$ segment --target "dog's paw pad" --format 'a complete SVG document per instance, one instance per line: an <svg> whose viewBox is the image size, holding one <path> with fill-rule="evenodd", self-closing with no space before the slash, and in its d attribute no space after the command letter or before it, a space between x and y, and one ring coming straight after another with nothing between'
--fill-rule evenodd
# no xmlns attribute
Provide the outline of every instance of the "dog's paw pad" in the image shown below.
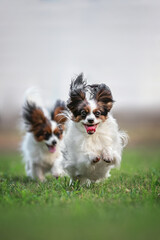
<svg viewBox="0 0 160 240"><path fill-rule="evenodd" d="M108 159L103 158L103 162L104 161L107 163L111 163L112 161L112 159L106 158Z"/></svg>
<svg viewBox="0 0 160 240"><path fill-rule="evenodd" d="M115 159L109 158L103 158L103 161L109 164L115 164Z"/></svg>
<svg viewBox="0 0 160 240"><path fill-rule="evenodd" d="M95 157L97 158L93 159L92 163L96 163L100 161L100 157Z"/></svg>

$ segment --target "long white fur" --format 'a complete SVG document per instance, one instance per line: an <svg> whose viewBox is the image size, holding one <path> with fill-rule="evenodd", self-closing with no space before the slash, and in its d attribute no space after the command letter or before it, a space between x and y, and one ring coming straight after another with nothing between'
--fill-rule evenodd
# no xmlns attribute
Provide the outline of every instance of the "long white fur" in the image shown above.
<svg viewBox="0 0 160 240"><path fill-rule="evenodd" d="M96 132L92 135L88 135L83 125L83 121L81 122L76 122L69 120L67 128L67 132L64 139L64 147L63 151L64 155L64 159L60 161L57 161L57 168L60 168L62 166L66 173L73 179L79 179L82 184L86 183L90 185L90 182L98 182L110 176L110 170L115 167L120 167L122 151L128 140L128 137L126 133L122 131L119 131L118 125L116 121L110 112L105 122L99 122ZM93 160L97 157L101 157L100 161L96 163L93 163ZM103 155L103 158L111 160L110 163L105 162L102 158ZM90 106L94 108L94 104L90 102ZM95 121L93 122L97 121L94 115ZM93 116L91 112L92 118Z"/></svg>

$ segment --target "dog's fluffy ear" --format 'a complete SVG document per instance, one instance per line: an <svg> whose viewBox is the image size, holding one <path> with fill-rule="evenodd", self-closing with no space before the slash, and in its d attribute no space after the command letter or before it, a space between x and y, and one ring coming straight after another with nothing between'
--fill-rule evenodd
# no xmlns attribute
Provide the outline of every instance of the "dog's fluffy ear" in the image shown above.
<svg viewBox="0 0 160 240"><path fill-rule="evenodd" d="M41 108L37 106L36 105L36 104L32 102L26 101L26 102L23 107L23 112L22 114L25 124L28 128L28 130L32 132L37 127L45 124L49 121L48 120L45 116Z"/></svg>
<svg viewBox="0 0 160 240"><path fill-rule="evenodd" d="M105 84L101 84L97 86L94 90L95 98L98 103L98 104L103 105L108 112L110 111L113 105L114 100L113 99L111 91L108 86L105 85Z"/></svg>
<svg viewBox="0 0 160 240"><path fill-rule="evenodd" d="M64 112L67 111L67 108L64 101L58 100L57 100L53 110L51 113L51 119L55 121L59 124L64 125L67 120L67 118L65 116Z"/></svg>
<svg viewBox="0 0 160 240"><path fill-rule="evenodd" d="M76 78L71 81L70 90L71 91L78 90L79 89L83 90L86 86L87 84L85 79L84 78L83 73L79 74Z"/></svg>
<svg viewBox="0 0 160 240"><path fill-rule="evenodd" d="M36 104L32 102L28 102L28 100L23 107L23 116L22 114L24 121L25 125L28 132L33 132L34 135L36 140L39 141L39 142L44 140L46 135L46 134L51 135L52 131L51 129L51 125L49 121L45 115L40 107L36 106Z"/></svg>
<svg viewBox="0 0 160 240"><path fill-rule="evenodd" d="M83 76L83 73L81 73L76 79L72 80L70 87L69 100L67 102L67 106L71 112L75 115L76 115L77 107L81 102L85 100L85 91L86 91L85 89L87 85L87 83Z"/></svg>

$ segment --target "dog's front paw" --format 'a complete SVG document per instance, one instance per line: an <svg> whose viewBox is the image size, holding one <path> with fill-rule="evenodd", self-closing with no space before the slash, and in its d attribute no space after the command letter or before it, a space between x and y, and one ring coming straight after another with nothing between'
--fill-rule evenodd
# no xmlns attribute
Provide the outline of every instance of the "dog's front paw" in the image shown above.
<svg viewBox="0 0 160 240"><path fill-rule="evenodd" d="M94 164L99 162L101 159L101 155L100 157L97 153L97 155L95 154L92 154L88 155L90 162L89 160L90 164Z"/></svg>
<svg viewBox="0 0 160 240"><path fill-rule="evenodd" d="M103 158L105 157L101 158L104 159L102 160L109 164L110 164L114 161L113 160L112 158Z"/></svg>
<svg viewBox="0 0 160 240"><path fill-rule="evenodd" d="M99 157L97 157L92 160L93 165L94 163L98 163L99 162L101 158Z"/></svg>
<svg viewBox="0 0 160 240"><path fill-rule="evenodd" d="M115 160L111 155L104 153L102 155L102 160L108 164L115 164Z"/></svg>
<svg viewBox="0 0 160 240"><path fill-rule="evenodd" d="M99 157L97 157L93 159L92 162L92 163L96 163L100 161L102 159Z"/></svg>

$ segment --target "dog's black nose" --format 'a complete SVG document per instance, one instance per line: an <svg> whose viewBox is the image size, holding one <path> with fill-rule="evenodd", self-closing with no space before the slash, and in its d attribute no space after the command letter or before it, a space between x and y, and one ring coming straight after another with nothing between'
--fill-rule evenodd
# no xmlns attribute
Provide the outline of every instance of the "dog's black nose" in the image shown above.
<svg viewBox="0 0 160 240"><path fill-rule="evenodd" d="M52 145L56 145L57 143L54 139L52 142Z"/></svg>
<svg viewBox="0 0 160 240"><path fill-rule="evenodd" d="M92 123L90 124L94 123L94 119L90 118L89 120L88 118L88 123Z"/></svg>

